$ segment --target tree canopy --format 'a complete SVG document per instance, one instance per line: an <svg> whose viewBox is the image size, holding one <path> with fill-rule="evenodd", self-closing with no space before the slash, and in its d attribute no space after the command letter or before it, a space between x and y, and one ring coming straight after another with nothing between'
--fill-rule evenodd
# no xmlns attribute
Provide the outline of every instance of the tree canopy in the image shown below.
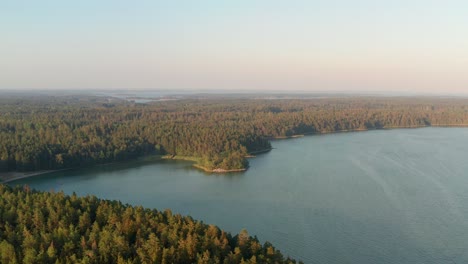
<svg viewBox="0 0 468 264"><path fill-rule="evenodd" d="M0 171L20 171L56 169L125 160L149 154L172 155L194 157L204 168L239 169L245 168L249 165L245 157L250 153L270 149L269 138L286 137L298 134L323 133L342 131L406 127L437 126L468 126L468 100L451 98L374 98L366 97L268 100L262 99L187 99L139 104L113 98L76 96L43 96L38 98L18 97L0 99Z"/></svg>
<svg viewBox="0 0 468 264"><path fill-rule="evenodd" d="M61 192L55 193L31 191L28 187L16 188L0 185L0 263L204 263L296 263L296 261L286 258L268 242L261 244L256 237L252 237L244 230L235 236L221 230L217 227L173 213L169 210L161 212L140 207L129 206L116 201L102 200L93 196L81 197L74 195L68 196Z"/></svg>

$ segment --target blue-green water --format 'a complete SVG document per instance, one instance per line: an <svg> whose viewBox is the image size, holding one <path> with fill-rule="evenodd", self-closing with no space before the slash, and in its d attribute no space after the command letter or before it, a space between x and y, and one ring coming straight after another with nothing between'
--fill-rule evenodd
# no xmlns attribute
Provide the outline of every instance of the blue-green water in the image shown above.
<svg viewBox="0 0 468 264"><path fill-rule="evenodd" d="M170 208L175 212L187 214L235 233L245 227L262 241L270 241L284 253L307 263L468 263L468 128L425 128L333 134L276 141L272 142L274 150L250 160L251 168L245 173L222 175L209 175L192 168L188 162L167 161L155 162L133 162L60 172L17 181L11 184L26 184L41 190L63 190L67 193L75 192L80 195L92 194L102 198L121 200L125 203L160 209Z"/></svg>

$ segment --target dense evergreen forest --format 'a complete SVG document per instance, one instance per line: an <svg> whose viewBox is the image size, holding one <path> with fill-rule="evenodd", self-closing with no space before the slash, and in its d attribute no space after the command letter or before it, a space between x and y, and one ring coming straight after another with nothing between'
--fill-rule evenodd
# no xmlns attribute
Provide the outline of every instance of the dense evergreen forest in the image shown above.
<svg viewBox="0 0 468 264"><path fill-rule="evenodd" d="M93 196L80 198L75 195L67 196L61 193L36 192L26 188L13 188L0 184L0 263L162 263L297 263L293 260L287 259L267 241L263 246L257 239L248 235L247 231L243 230L235 237L212 225L207 225L191 218L173 214L168 210L163 212L125 205L116 201L100 200Z"/></svg>
<svg viewBox="0 0 468 264"><path fill-rule="evenodd" d="M112 98L77 96L56 96L20 97L11 96L0 98L0 171L24 171L65 168L124 160L150 154L171 155L191 158L207 169L242 169L248 166L246 155L271 148L269 138L286 137L298 134L323 133L341 131L407 127L436 126L468 126L468 99L442 98L384 98L357 97L353 98L285 99L279 100L253 99L188 99L140 104Z"/></svg>

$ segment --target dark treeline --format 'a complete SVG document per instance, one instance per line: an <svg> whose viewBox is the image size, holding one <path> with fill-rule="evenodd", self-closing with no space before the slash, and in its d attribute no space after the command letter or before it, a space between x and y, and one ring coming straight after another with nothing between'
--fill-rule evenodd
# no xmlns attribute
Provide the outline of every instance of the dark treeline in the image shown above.
<svg viewBox="0 0 468 264"><path fill-rule="evenodd" d="M0 98L0 171L21 171L63 168L125 160L148 154L165 154L196 157L201 165L207 168L236 169L247 167L245 156L249 153L270 148L269 138L315 133L400 127L441 126L463 126L468 124L468 99L406 98L333 98L298 100L273 100L223 99L185 100L139 104L100 97L42 97L36 98Z"/></svg>
<svg viewBox="0 0 468 264"><path fill-rule="evenodd" d="M52 193L31 191L26 187L22 189L0 185L0 263L201 263L297 263L293 260L287 259L269 243L260 244L257 238L253 238L244 230L234 237L212 225L207 225L191 218L173 214L168 210L163 212L125 205L116 201L100 200L93 196L81 198L75 195L67 196L62 193Z"/></svg>

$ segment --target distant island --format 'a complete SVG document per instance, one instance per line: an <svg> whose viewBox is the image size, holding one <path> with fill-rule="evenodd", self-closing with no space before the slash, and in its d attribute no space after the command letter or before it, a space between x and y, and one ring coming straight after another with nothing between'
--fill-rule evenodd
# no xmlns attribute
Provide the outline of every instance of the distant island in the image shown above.
<svg viewBox="0 0 468 264"><path fill-rule="evenodd" d="M230 97L224 98L182 98L178 100L141 103L105 96L45 96L34 97L12 95L0 98L0 173L46 171L124 161L147 155L157 155L170 159L183 159L193 161L194 166L207 172L220 173L247 170L249 157L271 149L270 140L313 134L377 129L427 127L432 126L468 126L468 99L461 98L409 97L342 97L299 99L251 99Z"/></svg>

